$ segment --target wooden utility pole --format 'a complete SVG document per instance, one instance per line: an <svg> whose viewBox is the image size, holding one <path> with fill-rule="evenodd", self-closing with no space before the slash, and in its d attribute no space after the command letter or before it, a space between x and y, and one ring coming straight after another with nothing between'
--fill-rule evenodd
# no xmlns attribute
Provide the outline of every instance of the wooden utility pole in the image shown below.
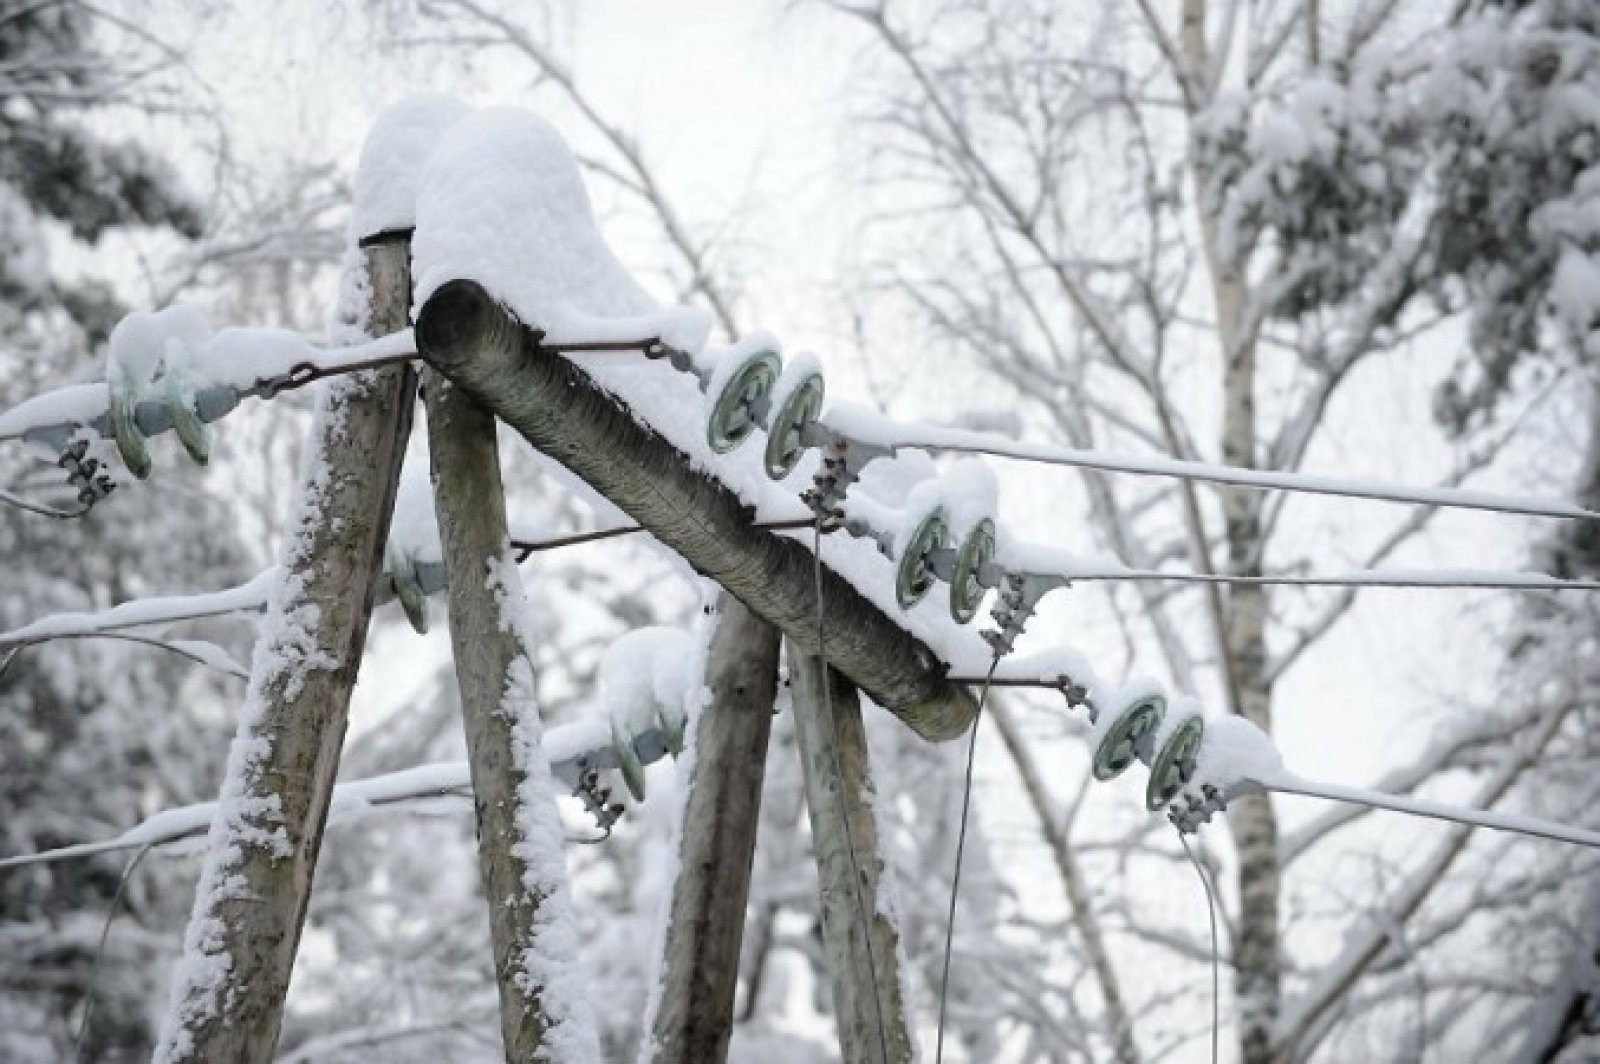
<svg viewBox="0 0 1600 1064"><path fill-rule="evenodd" d="M562 831L539 738L540 723L533 700L533 664L523 633L525 601L509 544L494 417L438 374L428 372L425 388L435 505L448 584L449 626L465 727L477 825L481 877L489 912L506 1061L561 1060L575 1042L590 1046L597 1060L598 1045L588 1005L575 988L576 941L554 927L570 926L570 903L560 851Z"/></svg>
<svg viewBox="0 0 1600 1064"><path fill-rule="evenodd" d="M755 527L750 515L733 491L697 469L672 444L634 418L628 409L568 359L550 355L485 289L472 281L452 281L440 287L418 313L416 332L420 355L540 450L562 463L674 550L809 653L816 653L819 610L828 629L828 661L926 739L949 739L963 734L977 711L971 691L949 681L937 655L831 570L824 569L820 605L811 552L802 544Z"/></svg>
<svg viewBox="0 0 1600 1064"><path fill-rule="evenodd" d="M668 915L649 1039L654 1064L719 1064L726 1059L733 1023L734 1003L778 671L779 633L728 594L721 594L705 671L711 700L700 713L694 728L678 854L679 867Z"/></svg>
<svg viewBox="0 0 1600 1064"><path fill-rule="evenodd" d="M881 863L867 745L857 690L846 678L789 640L786 651L793 697L795 729L803 768L806 798L818 871L823 940L844 1064L906 1064L914 1058L914 1040L905 999L899 931L892 910L881 901L882 880L888 873Z"/></svg>
<svg viewBox="0 0 1600 1064"><path fill-rule="evenodd" d="M287 531L281 579L263 620L244 709L228 767L155 1061L261 1063L272 1060L346 728L349 702L363 651L414 405L416 374L410 365L367 372L324 386L308 459L308 488ZM410 298L408 244L403 238L373 243L363 251L369 301L362 329L374 339L406 327Z"/></svg>

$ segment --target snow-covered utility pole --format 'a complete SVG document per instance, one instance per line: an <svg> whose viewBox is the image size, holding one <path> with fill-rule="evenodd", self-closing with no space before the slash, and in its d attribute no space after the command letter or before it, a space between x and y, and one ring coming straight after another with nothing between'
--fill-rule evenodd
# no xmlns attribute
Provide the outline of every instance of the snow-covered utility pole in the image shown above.
<svg viewBox="0 0 1600 1064"><path fill-rule="evenodd" d="M466 735L478 830L480 871L489 914L506 1060L598 1060L598 1042L589 1006L574 982L578 939L567 886L562 832L534 694L534 673L525 627L526 600L510 548L494 416L431 370L424 385L437 520L448 581L449 625Z"/></svg>
<svg viewBox="0 0 1600 1064"><path fill-rule="evenodd" d="M709 700L694 720L680 771L686 778L677 855L678 869L666 917L662 955L652 994L648 1059L655 1064L719 1064L726 1059L734 1021L733 1012L778 672L780 634L724 591L716 607L705 671Z"/></svg>
<svg viewBox="0 0 1600 1064"><path fill-rule="evenodd" d="M857 689L840 673L789 640L786 653L793 696L795 728L802 765L818 877L823 936L842 1057L846 1064L903 1064L915 1059L914 1037L909 1024L899 930L882 881L887 872L880 850L866 739Z"/></svg>
<svg viewBox="0 0 1600 1064"><path fill-rule="evenodd" d="M800 543L754 527L751 515L732 491L695 467L668 441L644 425L570 360L541 351L534 337L477 282L458 280L441 285L418 311L416 329L419 354L541 450L573 471L667 545L810 653L816 653L819 609L812 554ZM830 569L822 571L822 616L828 632L828 661L925 739L952 739L969 727L977 708L970 690L949 681L937 655Z"/></svg>
<svg viewBox="0 0 1600 1064"><path fill-rule="evenodd" d="M416 374L408 365L343 377L325 386L319 399L315 433L307 452L301 492L253 659L250 683L224 782L155 1058L156 1062L225 1061L247 1064L272 1060L343 742L351 693L361 660L414 405ZM378 337L406 328L410 298L409 254L404 239L382 239L350 254L340 312L350 331Z"/></svg>

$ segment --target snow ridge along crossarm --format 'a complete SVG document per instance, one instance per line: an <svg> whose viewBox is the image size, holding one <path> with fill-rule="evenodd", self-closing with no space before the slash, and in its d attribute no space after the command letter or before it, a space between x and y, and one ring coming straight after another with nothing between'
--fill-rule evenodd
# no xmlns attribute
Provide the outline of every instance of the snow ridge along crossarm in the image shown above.
<svg viewBox="0 0 1600 1064"><path fill-rule="evenodd" d="M420 355L527 439L594 487L697 569L720 584L809 653L817 653L817 607L812 554L799 542L753 527L752 517L729 488L692 466L689 459L569 360L542 351L531 334L478 283L457 279L438 288L417 314L416 333ZM938 656L835 573L824 568L823 607L829 663L924 738L943 741L961 735L970 724L977 708L969 690L950 681Z"/></svg>

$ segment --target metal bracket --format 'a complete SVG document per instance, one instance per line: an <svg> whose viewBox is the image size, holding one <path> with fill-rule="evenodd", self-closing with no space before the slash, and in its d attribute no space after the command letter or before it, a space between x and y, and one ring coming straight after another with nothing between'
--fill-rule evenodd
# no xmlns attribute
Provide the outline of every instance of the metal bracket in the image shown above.
<svg viewBox="0 0 1600 1064"><path fill-rule="evenodd" d="M844 515L840 505L851 486L859 480L860 474L867 464L879 458L893 456L894 448L858 441L835 432L816 421L803 431L801 437L803 444L822 448L822 460L811 487L801 494L801 499L820 520L823 532L832 532L842 527Z"/></svg>
<svg viewBox="0 0 1600 1064"><path fill-rule="evenodd" d="M58 466L68 471L68 483L77 490L77 501L86 511L108 496L116 487L114 480L107 474L101 471L101 464L96 458L87 457L88 441L80 438L77 442L65 445L57 462Z"/></svg>
<svg viewBox="0 0 1600 1064"><path fill-rule="evenodd" d="M1070 581L1060 575L1040 573L1012 573L1001 570L993 563L979 568L976 576L980 583L999 587L999 597L990 615L999 628L980 633L999 658L1012 652L1016 639L1032 616L1040 600L1051 591L1070 586Z"/></svg>
<svg viewBox="0 0 1600 1064"><path fill-rule="evenodd" d="M1172 801L1167 811L1168 820L1183 834L1195 834L1203 824L1209 823L1216 813L1225 812L1230 802L1245 795L1263 792L1263 787L1251 780L1242 780L1223 790L1210 783L1201 783L1199 787L1200 794L1196 795L1192 790L1185 790Z"/></svg>

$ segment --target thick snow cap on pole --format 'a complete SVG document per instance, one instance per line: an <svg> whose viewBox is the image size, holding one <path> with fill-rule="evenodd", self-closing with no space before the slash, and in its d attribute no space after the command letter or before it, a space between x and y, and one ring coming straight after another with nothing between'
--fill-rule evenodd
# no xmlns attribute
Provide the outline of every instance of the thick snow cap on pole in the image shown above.
<svg viewBox="0 0 1600 1064"><path fill-rule="evenodd" d="M571 361L542 352L531 333L479 283L457 279L436 287L417 315L416 333L420 355L536 446L578 475L666 544L810 653L818 652L817 600L812 553L800 542L754 527L749 513L732 490L704 472ZM822 592L827 661L926 739L948 739L963 733L977 710L971 692L947 679L940 659L836 573L823 566Z"/></svg>

